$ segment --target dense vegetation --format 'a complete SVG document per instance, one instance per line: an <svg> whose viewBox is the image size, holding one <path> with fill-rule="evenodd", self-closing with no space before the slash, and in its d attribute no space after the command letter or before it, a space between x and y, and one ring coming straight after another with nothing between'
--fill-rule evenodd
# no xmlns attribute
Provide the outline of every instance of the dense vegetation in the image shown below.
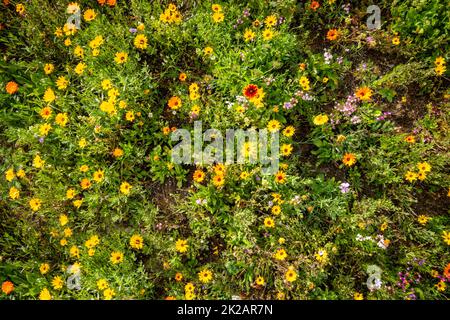
<svg viewBox="0 0 450 320"><path fill-rule="evenodd" d="M25 1L3 0L0 6L0 267L1 299L231 299L232 295L245 299L448 299L450 278L449 75L447 68L450 18L445 1L434 0L378 1L381 20L380 29L367 28L373 17L366 11L369 1L205 1L84 0L79 2L35 0ZM178 164L171 162L171 132L181 128L194 132L194 120L202 120L203 129L252 128L280 132L280 171L264 176L260 164ZM77 29L77 11L81 18Z"/></svg>

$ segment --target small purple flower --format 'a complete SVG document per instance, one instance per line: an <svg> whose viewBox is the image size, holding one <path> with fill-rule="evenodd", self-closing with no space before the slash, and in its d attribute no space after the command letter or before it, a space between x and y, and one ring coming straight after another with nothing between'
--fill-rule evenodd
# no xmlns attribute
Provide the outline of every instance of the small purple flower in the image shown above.
<svg viewBox="0 0 450 320"><path fill-rule="evenodd" d="M237 24L242 24L243 22L244 21L240 18L237 19Z"/></svg>
<svg viewBox="0 0 450 320"><path fill-rule="evenodd" d="M350 190L350 184L346 182L344 182L340 184L339 188L341 192L342 193L344 194L349 192Z"/></svg>
<svg viewBox="0 0 450 320"><path fill-rule="evenodd" d="M131 33L136 33L137 31L137 29L135 28L130 28L129 31Z"/></svg>
<svg viewBox="0 0 450 320"><path fill-rule="evenodd" d="M201 205L202 201L201 199L197 199L196 202L198 205Z"/></svg>
<svg viewBox="0 0 450 320"><path fill-rule="evenodd" d="M243 16L248 17L250 15L249 10L250 9L245 9L243 13Z"/></svg>
<svg viewBox="0 0 450 320"><path fill-rule="evenodd" d="M42 144L44 141L44 137L40 137L39 140L40 143Z"/></svg>
<svg viewBox="0 0 450 320"><path fill-rule="evenodd" d="M336 61L337 61L338 64L342 64L343 60L343 57L338 57Z"/></svg>
<svg viewBox="0 0 450 320"><path fill-rule="evenodd" d="M289 102L285 102L283 106L285 109L291 109L292 108L292 104Z"/></svg>

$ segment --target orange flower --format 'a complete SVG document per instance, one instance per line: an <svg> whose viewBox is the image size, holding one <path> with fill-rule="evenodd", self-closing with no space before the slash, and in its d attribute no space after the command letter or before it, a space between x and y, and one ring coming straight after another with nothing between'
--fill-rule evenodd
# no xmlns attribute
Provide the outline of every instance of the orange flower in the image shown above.
<svg viewBox="0 0 450 320"><path fill-rule="evenodd" d="M92 183L88 180L90 179L85 178L80 182L80 187L81 185L82 189L86 189L90 188L91 184Z"/></svg>
<svg viewBox="0 0 450 320"><path fill-rule="evenodd" d="M361 87L359 88L358 88L355 94L361 101L367 101L371 99L372 91L370 88L366 87Z"/></svg>
<svg viewBox="0 0 450 320"><path fill-rule="evenodd" d="M107 4L111 7L115 6L116 4L116 0L107 0Z"/></svg>
<svg viewBox="0 0 450 320"><path fill-rule="evenodd" d="M448 279L450 279L450 263L448 263L443 272L443 275Z"/></svg>
<svg viewBox="0 0 450 320"><path fill-rule="evenodd" d="M258 94L259 90L258 86L257 86L253 84L250 84L243 88L243 93L246 98L251 99L255 97Z"/></svg>
<svg viewBox="0 0 450 320"><path fill-rule="evenodd" d="M327 39L331 41L332 41L337 39L339 35L339 31L336 29L332 29L327 32Z"/></svg>
<svg viewBox="0 0 450 320"><path fill-rule="evenodd" d="M407 142L412 144L415 143L415 137L412 135L410 135L406 137L405 140Z"/></svg>
<svg viewBox="0 0 450 320"><path fill-rule="evenodd" d="M282 171L278 171L275 176L275 180L277 183L281 183L281 184L285 182L286 180L286 176L284 172Z"/></svg>
<svg viewBox="0 0 450 320"><path fill-rule="evenodd" d="M205 174L202 170L199 169L194 172L193 177L194 181L198 182L202 182L204 180Z"/></svg>
<svg viewBox="0 0 450 320"><path fill-rule="evenodd" d="M310 8L315 11L316 10L320 7L320 3L317 1L312 1L310 4Z"/></svg>
<svg viewBox="0 0 450 320"><path fill-rule="evenodd" d="M11 293L14 289L14 284L10 281L4 281L2 284L2 292L3 292L7 295Z"/></svg>
<svg viewBox="0 0 450 320"><path fill-rule="evenodd" d="M342 160L345 165L350 167L355 164L357 160L355 155L351 153L347 153L343 156Z"/></svg>
<svg viewBox="0 0 450 320"><path fill-rule="evenodd" d="M6 92L11 95L16 93L17 92L19 88L18 84L14 81L9 81L6 85Z"/></svg>
<svg viewBox="0 0 450 320"><path fill-rule="evenodd" d="M180 98L176 96L174 96L169 99L168 104L169 108L174 110L178 109L181 105L182 103Z"/></svg>
<svg viewBox="0 0 450 320"><path fill-rule="evenodd" d="M183 72L184 73L180 73L179 76L179 80L183 82L186 80L187 76L187 74Z"/></svg>

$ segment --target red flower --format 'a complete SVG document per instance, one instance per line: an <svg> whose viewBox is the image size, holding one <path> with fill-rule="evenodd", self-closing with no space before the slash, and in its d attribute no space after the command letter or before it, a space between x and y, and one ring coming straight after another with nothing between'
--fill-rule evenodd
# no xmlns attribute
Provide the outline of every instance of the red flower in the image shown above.
<svg viewBox="0 0 450 320"><path fill-rule="evenodd" d="M255 97L258 93L259 90L257 86L253 84L249 84L243 89L243 93L246 98L251 99Z"/></svg>
<svg viewBox="0 0 450 320"><path fill-rule="evenodd" d="M320 7L320 3L317 1L312 1L310 5L310 8L315 11L316 10Z"/></svg>

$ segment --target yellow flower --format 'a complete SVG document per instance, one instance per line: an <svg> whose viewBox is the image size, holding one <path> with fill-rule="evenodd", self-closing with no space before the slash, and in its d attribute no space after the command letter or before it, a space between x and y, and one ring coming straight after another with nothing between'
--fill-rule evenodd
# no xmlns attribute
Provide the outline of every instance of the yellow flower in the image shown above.
<svg viewBox="0 0 450 320"><path fill-rule="evenodd" d="M47 136L52 127L51 126L51 125L46 123L44 124L39 127L39 131L42 136Z"/></svg>
<svg viewBox="0 0 450 320"><path fill-rule="evenodd" d="M295 270L294 270L291 266L285 274L285 279L289 282L294 282L297 278L297 274Z"/></svg>
<svg viewBox="0 0 450 320"><path fill-rule="evenodd" d="M255 283L260 286L264 286L265 284L265 279L261 276L257 276L259 277L256 277Z"/></svg>
<svg viewBox="0 0 450 320"><path fill-rule="evenodd" d="M135 249L142 249L144 244L143 238L139 235L135 234L130 238L130 242L129 242L131 247Z"/></svg>
<svg viewBox="0 0 450 320"><path fill-rule="evenodd" d="M279 250L278 248L274 256L275 258L276 259L282 261L286 259L287 255L286 251L284 249L280 248Z"/></svg>
<svg viewBox="0 0 450 320"><path fill-rule="evenodd" d="M71 229L72 228L66 228L65 227L64 232L65 237L69 238L70 237L71 237L73 233Z"/></svg>
<svg viewBox="0 0 450 320"><path fill-rule="evenodd" d="M117 158L121 157L123 154L123 150L119 148L115 148L113 152L113 156Z"/></svg>
<svg viewBox="0 0 450 320"><path fill-rule="evenodd" d="M417 219L418 222L422 225L428 224L427 223L431 218L425 215L419 215Z"/></svg>
<svg viewBox="0 0 450 320"><path fill-rule="evenodd" d="M74 55L80 58L83 58L84 56L84 49L82 47L78 46L76 47L75 47L74 51Z"/></svg>
<svg viewBox="0 0 450 320"><path fill-rule="evenodd" d="M115 251L111 253L111 257L110 258L111 263L115 264L119 264L119 263L123 262L124 257L123 253L118 251Z"/></svg>
<svg viewBox="0 0 450 320"><path fill-rule="evenodd" d="M114 59L117 64L122 64L126 62L128 58L128 53L124 52L117 52Z"/></svg>
<svg viewBox="0 0 450 320"><path fill-rule="evenodd" d="M405 175L405 179L410 182L412 182L416 180L417 178L417 174L413 172L409 171L407 171L407 173Z"/></svg>
<svg viewBox="0 0 450 320"><path fill-rule="evenodd" d="M11 187L9 191L9 194L10 198L14 200L19 198L20 196L20 192L17 188L13 187Z"/></svg>
<svg viewBox="0 0 450 320"><path fill-rule="evenodd" d="M87 142L85 138L81 138L78 143L79 147L83 149L85 146L86 148Z"/></svg>
<svg viewBox="0 0 450 320"><path fill-rule="evenodd" d="M108 90L112 88L112 84L110 80L108 79L104 79L103 81L102 79L101 85L103 90Z"/></svg>
<svg viewBox="0 0 450 320"><path fill-rule="evenodd" d="M273 228L275 227L275 223L273 219L271 217L267 217L264 219L264 223L265 227L269 228Z"/></svg>
<svg viewBox="0 0 450 320"><path fill-rule="evenodd" d="M45 289L42 289L39 295L39 300L51 300L52 298L52 297L48 289L47 288L43 288Z"/></svg>
<svg viewBox="0 0 450 320"><path fill-rule="evenodd" d="M18 176L16 177L23 178L25 177L25 171L23 169L19 169L21 170L18 170L16 174Z"/></svg>
<svg viewBox="0 0 450 320"><path fill-rule="evenodd" d="M63 214L62 213L59 217L59 221L61 226L65 226L69 221L69 219L67 215Z"/></svg>
<svg viewBox="0 0 450 320"><path fill-rule="evenodd" d="M47 75L52 73L54 70L54 65L50 63L44 65L44 71L46 75L47 73Z"/></svg>
<svg viewBox="0 0 450 320"><path fill-rule="evenodd" d="M304 91L308 91L310 86L310 82L308 78L306 76L302 76L299 80L299 83L302 87Z"/></svg>
<svg viewBox="0 0 450 320"><path fill-rule="evenodd" d="M103 180L104 176L104 171L102 170L96 170L98 171L94 172L93 176L93 180L97 182L101 182Z"/></svg>
<svg viewBox="0 0 450 320"><path fill-rule="evenodd" d="M187 252L189 245L187 244L187 240L179 239L178 239L175 244L175 248L177 252L183 253Z"/></svg>
<svg viewBox="0 0 450 320"><path fill-rule="evenodd" d="M212 17L214 22L219 23L224 21L224 14L220 12L215 12Z"/></svg>
<svg viewBox="0 0 450 320"><path fill-rule="evenodd" d="M50 268L49 264L45 263L41 264L41 265L39 269L41 274L44 275L50 270Z"/></svg>
<svg viewBox="0 0 450 320"><path fill-rule="evenodd" d="M70 255L73 257L79 258L79 251L78 247L74 245L74 246L71 247L69 251Z"/></svg>
<svg viewBox="0 0 450 320"><path fill-rule="evenodd" d="M438 291L442 292L446 290L446 286L445 282L441 280L440 282L439 280L439 283L435 285Z"/></svg>
<svg viewBox="0 0 450 320"><path fill-rule="evenodd" d="M248 42L254 40L255 36L256 36L255 32L254 32L250 29L246 29L243 36L245 41Z"/></svg>
<svg viewBox="0 0 450 320"><path fill-rule="evenodd" d="M88 22L94 20L97 15L93 9L89 9L85 11L83 15L84 20Z"/></svg>
<svg viewBox="0 0 450 320"><path fill-rule="evenodd" d="M450 245L450 232L448 231L443 231L442 237L444 241L447 245Z"/></svg>
<svg viewBox="0 0 450 320"><path fill-rule="evenodd" d="M8 182L10 182L14 179L15 175L14 170L15 169L12 168L8 169L5 173L5 177Z"/></svg>
<svg viewBox="0 0 450 320"><path fill-rule="evenodd" d="M209 47L205 47L204 50L203 49L205 55L211 55L213 52L213 48Z"/></svg>
<svg viewBox="0 0 450 320"><path fill-rule="evenodd" d="M112 299L115 295L116 294L114 290L110 288L106 288L108 289L104 290L103 295L104 293L104 299L107 300L112 300Z"/></svg>
<svg viewBox="0 0 450 320"><path fill-rule="evenodd" d="M53 289L58 290L59 290L63 288L64 281L62 280L60 276L56 276L52 279L52 283L51 281L53 288Z"/></svg>
<svg viewBox="0 0 450 320"><path fill-rule="evenodd" d="M329 119L327 115L325 114L321 114L316 116L315 116L313 120L313 123L318 126L327 123Z"/></svg>
<svg viewBox="0 0 450 320"><path fill-rule="evenodd" d="M272 39L274 35L274 32L270 29L266 29L262 32L263 40L267 41Z"/></svg>
<svg viewBox="0 0 450 320"><path fill-rule="evenodd" d="M97 284L97 288L100 290L104 290L108 288L108 283L106 279L99 279L96 284Z"/></svg>
<svg viewBox="0 0 450 320"><path fill-rule="evenodd" d="M266 17L264 21L265 25L270 28L270 27L274 27L276 25L277 21L277 19L275 15L270 15Z"/></svg>
<svg viewBox="0 0 450 320"><path fill-rule="evenodd" d="M81 199L73 201L73 204L75 208L80 208L82 204L83 200Z"/></svg>
<svg viewBox="0 0 450 320"><path fill-rule="evenodd" d="M35 211L39 210L41 206L41 200L37 198L32 198L29 202L29 204L32 210Z"/></svg>
<svg viewBox="0 0 450 320"><path fill-rule="evenodd" d="M78 63L74 70L76 74L81 75L84 71L86 67L86 64L82 62L81 62L79 63Z"/></svg>
<svg viewBox="0 0 450 320"><path fill-rule="evenodd" d="M400 37L396 36L397 37L393 37L392 42L393 45L399 45L400 43Z"/></svg>
<svg viewBox="0 0 450 320"><path fill-rule="evenodd" d="M322 249L313 255L318 262L323 264L327 262L328 254L326 250Z"/></svg>
<svg viewBox="0 0 450 320"><path fill-rule="evenodd" d="M350 167L356 163L357 161L356 156L352 153L347 153L343 155L342 161L346 166Z"/></svg>
<svg viewBox="0 0 450 320"><path fill-rule="evenodd" d="M70 46L71 44L72 43L70 38L66 38L68 39L65 39L64 44L66 46Z"/></svg>
<svg viewBox="0 0 450 320"><path fill-rule="evenodd" d="M272 214L277 215L279 215L281 212L281 207L278 205L274 205L271 210Z"/></svg>
<svg viewBox="0 0 450 320"><path fill-rule="evenodd" d="M134 121L135 117L134 112L132 111L128 111L125 116L126 120L131 122Z"/></svg>
<svg viewBox="0 0 450 320"><path fill-rule="evenodd" d="M69 199L73 199L76 193L77 192L73 189L71 188L67 190L66 193L66 198Z"/></svg>
<svg viewBox="0 0 450 320"><path fill-rule="evenodd" d="M441 65L445 65L446 61L445 60L442 56L438 56L438 58L437 56L434 62L436 66Z"/></svg>
<svg viewBox="0 0 450 320"><path fill-rule="evenodd" d="M15 8L17 13L20 13L18 14L23 15L25 13L25 9L24 5L19 3L20 4L17 4Z"/></svg>
<svg viewBox="0 0 450 320"><path fill-rule="evenodd" d="M222 6L218 4L213 4L211 8L213 12L221 12L222 10Z"/></svg>
<svg viewBox="0 0 450 320"><path fill-rule="evenodd" d="M289 156L291 153L293 149L292 145L290 144L283 144L281 147L281 152L283 156Z"/></svg>
<svg viewBox="0 0 450 320"><path fill-rule="evenodd" d="M65 127L68 121L68 118L67 113L58 113L55 118L55 122L62 127Z"/></svg>
<svg viewBox="0 0 450 320"><path fill-rule="evenodd" d="M63 76L61 76L57 78L56 83L57 87L59 90L63 90L66 89L69 83L69 81Z"/></svg>
<svg viewBox="0 0 450 320"><path fill-rule="evenodd" d="M419 171L424 172L430 172L431 170L431 166L426 162L422 162L417 164L417 169L418 167Z"/></svg>
<svg viewBox="0 0 450 320"><path fill-rule="evenodd" d="M53 90L51 88L47 88L44 94L43 100L48 103L49 103L53 102L56 98L56 97Z"/></svg>
<svg viewBox="0 0 450 320"><path fill-rule="evenodd" d="M123 182L120 186L120 192L126 195L128 195L130 193L132 186L127 182Z"/></svg>
<svg viewBox="0 0 450 320"><path fill-rule="evenodd" d="M100 105L100 110L109 114L110 115L112 115L116 113L116 110L113 104L114 103L112 103L108 101L102 101Z"/></svg>
<svg viewBox="0 0 450 320"><path fill-rule="evenodd" d="M362 293L356 292L354 294L354 300L363 300L364 298Z"/></svg>
<svg viewBox="0 0 450 320"><path fill-rule="evenodd" d="M143 49L147 48L147 41L148 41L146 36L142 34L139 34L135 37L134 42L134 46L139 49Z"/></svg>
<svg viewBox="0 0 450 320"><path fill-rule="evenodd" d="M198 277L201 282L203 283L207 283L211 281L212 279L212 272L206 268L198 273Z"/></svg>
<svg viewBox="0 0 450 320"><path fill-rule="evenodd" d="M143 31L145 29L145 25L143 23L139 23L136 29L139 31Z"/></svg>
<svg viewBox="0 0 450 320"><path fill-rule="evenodd" d="M279 121L273 119L269 121L267 127L269 132L275 132L279 131L281 126Z"/></svg>
<svg viewBox="0 0 450 320"><path fill-rule="evenodd" d="M52 114L52 110L51 108L47 106L47 107L42 108L40 111L40 115L43 119L47 120L51 115Z"/></svg>

